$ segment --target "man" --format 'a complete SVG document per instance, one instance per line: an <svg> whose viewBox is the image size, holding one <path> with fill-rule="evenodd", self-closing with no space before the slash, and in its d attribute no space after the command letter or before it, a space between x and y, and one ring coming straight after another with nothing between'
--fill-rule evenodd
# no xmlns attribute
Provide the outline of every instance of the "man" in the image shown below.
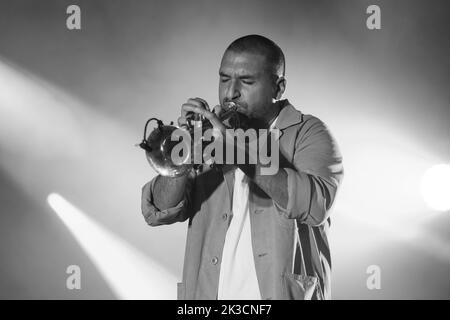
<svg viewBox="0 0 450 320"><path fill-rule="evenodd" d="M324 124L314 116L302 114L286 100L280 100L286 87L284 54L273 41L258 35L249 35L236 40L226 49L220 66L219 101L223 104L231 101L236 103L239 111L248 117L252 128L278 129L280 133L279 141L280 167L274 175L261 175L261 164L246 164L224 165L221 170L206 170L200 174L194 171L177 178L158 176L144 186L142 194L142 212L148 224L154 226L189 220L182 282L178 284L178 299L330 299L330 276L331 264L327 233L330 223L329 214L343 175L342 159L335 142ZM222 111L219 105L212 111L202 98L190 98L182 107L179 125L185 124L188 114L199 113L209 120L217 131L225 135L225 126L217 117Z"/></svg>

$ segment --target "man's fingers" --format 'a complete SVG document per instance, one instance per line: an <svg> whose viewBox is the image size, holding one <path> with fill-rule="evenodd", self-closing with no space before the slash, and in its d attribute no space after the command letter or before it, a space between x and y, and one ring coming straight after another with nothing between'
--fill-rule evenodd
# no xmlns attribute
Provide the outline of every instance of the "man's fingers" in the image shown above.
<svg viewBox="0 0 450 320"><path fill-rule="evenodd" d="M197 98L192 98L188 99L187 103L198 106L199 107L203 108L209 111L210 109L208 103L203 99L196 97Z"/></svg>
<svg viewBox="0 0 450 320"><path fill-rule="evenodd" d="M201 115L205 118L209 120L213 126L221 129L225 127L224 126L219 119L216 114L203 108L202 108L188 104L184 104L182 107L182 110L187 113L189 112L193 112Z"/></svg>
<svg viewBox="0 0 450 320"><path fill-rule="evenodd" d="M202 107L200 107L196 105L188 103L186 103L182 105L182 116L186 117L186 115L190 112L196 113L206 117L206 114L211 112Z"/></svg>
<svg viewBox="0 0 450 320"><path fill-rule="evenodd" d="M177 121L178 121L178 125L179 127L188 125L187 120L185 117L179 117Z"/></svg>
<svg viewBox="0 0 450 320"><path fill-rule="evenodd" d="M200 113L201 115L202 110L206 110L203 108L199 107L196 105L189 103L185 103L182 105L181 112L181 116L184 117L188 117L188 116L192 117L193 115L193 113Z"/></svg>
<svg viewBox="0 0 450 320"><path fill-rule="evenodd" d="M190 118L190 114L199 114L210 121L212 125L222 131L225 127L221 122L218 116L223 110L221 106L216 106L212 113L207 103L204 99L198 98L192 98L182 105L181 116L178 120L179 125L185 124L189 123L187 118Z"/></svg>
<svg viewBox="0 0 450 320"><path fill-rule="evenodd" d="M224 108L220 105L216 105L213 109L213 111L219 118L220 116L224 111Z"/></svg>
<svg viewBox="0 0 450 320"><path fill-rule="evenodd" d="M203 98L196 97L195 100L200 101L207 110L210 111L210 108L206 100L202 99Z"/></svg>
<svg viewBox="0 0 450 320"><path fill-rule="evenodd" d="M182 110L181 115L182 117L186 117L189 112L199 113L202 114L202 111L197 109L193 109L185 108L185 106L188 106L197 107L201 109L210 110L208 103L203 99L196 97L198 98L191 98L187 100L187 102L182 105Z"/></svg>

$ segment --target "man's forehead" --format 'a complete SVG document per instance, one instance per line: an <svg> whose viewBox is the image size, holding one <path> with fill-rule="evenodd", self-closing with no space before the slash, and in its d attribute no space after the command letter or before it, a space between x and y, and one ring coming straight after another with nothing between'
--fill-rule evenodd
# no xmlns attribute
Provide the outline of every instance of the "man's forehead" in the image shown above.
<svg viewBox="0 0 450 320"><path fill-rule="evenodd" d="M267 67L267 63L265 58L263 55L246 52L242 52L226 51L222 59L220 68L219 72L224 73L249 74L254 74L263 73Z"/></svg>

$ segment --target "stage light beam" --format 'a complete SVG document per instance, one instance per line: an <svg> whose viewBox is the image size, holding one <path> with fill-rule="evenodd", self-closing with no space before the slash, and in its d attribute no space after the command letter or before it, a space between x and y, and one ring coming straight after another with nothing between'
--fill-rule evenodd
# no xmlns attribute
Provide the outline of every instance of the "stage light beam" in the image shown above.
<svg viewBox="0 0 450 320"><path fill-rule="evenodd" d="M176 299L176 277L157 263L153 261L116 235L101 226L58 194L54 193L47 196L47 202L67 227L90 258L114 293L120 299Z"/></svg>

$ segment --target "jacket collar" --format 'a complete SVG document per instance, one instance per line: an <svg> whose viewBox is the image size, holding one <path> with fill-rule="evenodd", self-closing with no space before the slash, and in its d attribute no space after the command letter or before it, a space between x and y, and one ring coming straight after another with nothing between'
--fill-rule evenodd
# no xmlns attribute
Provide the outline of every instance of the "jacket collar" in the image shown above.
<svg viewBox="0 0 450 320"><path fill-rule="evenodd" d="M287 99L281 101L282 105L282 109L281 109L275 124L274 127L280 130L283 130L287 128L302 122L303 120L303 116L302 112L298 110L290 104L288 100Z"/></svg>

